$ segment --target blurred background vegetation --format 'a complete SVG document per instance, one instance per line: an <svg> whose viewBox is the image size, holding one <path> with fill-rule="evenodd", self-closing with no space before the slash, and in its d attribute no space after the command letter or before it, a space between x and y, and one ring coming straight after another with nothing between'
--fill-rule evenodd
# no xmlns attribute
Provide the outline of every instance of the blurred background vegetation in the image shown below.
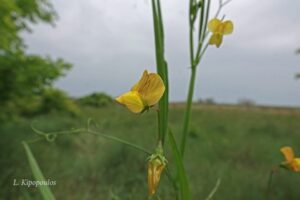
<svg viewBox="0 0 300 200"><path fill-rule="evenodd" d="M283 161L283 156L279 153L279 148L284 145L292 145L299 156L300 126L300 109L258 107L254 106L201 104L195 104L194 107L188 141L188 147L185 159L192 199L204 199L214 186L219 177L222 181L214 199L227 200L239 199L248 200L265 200L265 194L269 171L276 165ZM147 199L147 181L146 177L147 167L145 154L117 143L106 140L98 136L83 133L70 135L60 136L53 142L42 141L29 144L46 178L57 181L57 186L50 186L57 199L76 200L103 199L112 200L121 199L128 200ZM19 118L17 122L10 122L2 123L0 127L1 136L0 181L1 186L0 195L3 199L24 199L25 194L30 196L34 199L41 199L39 191L33 187L16 187L12 186L14 179L33 179L21 141L34 138L35 134L29 126L33 121L36 128L47 132L80 128L86 126L86 120L90 117L96 121L97 127L92 128L100 132L122 138L151 150L155 144L156 116L154 112L150 112L141 116L129 114L127 110L114 104L98 108L88 106L80 107L81 115L75 118L67 114L53 112L48 114L38 115L32 118ZM298 174L283 169L274 174L270 200L297 200L300 194L298 188L300 181ZM179 140L180 130L184 108L181 103L171 105L170 114L170 125ZM174 200L174 193L164 173L158 190L163 200ZM170 157L171 153L167 150L169 166L174 166L174 159Z"/></svg>
<svg viewBox="0 0 300 200"><path fill-rule="evenodd" d="M39 111L33 107L43 109L40 111L49 111L46 105L36 105L47 102L47 97L49 101L49 96L58 94L62 98L62 94L58 92L55 93L51 88L54 81L65 74L65 72L71 68L70 64L61 59L54 59L37 55L31 55L26 53L26 45L20 35L25 31L31 31L30 25L41 22L51 24L53 24L56 18L56 14L52 6L48 1L40 0L2 0L0 6L0 105L0 120L22 114L30 115Z"/></svg>
<svg viewBox="0 0 300 200"><path fill-rule="evenodd" d="M112 97L104 93L94 93L78 98L70 98L68 94L53 86L53 83L68 72L72 66L69 62L44 56L28 54L21 33L25 31L31 31L31 26L38 23L54 24L58 16L48 0L2 0L0 4L0 144L1 149L0 166L0 199L10 200L25 199L29 196L34 199L41 199L36 188L13 187L14 179L33 179L21 142L35 136L29 125L34 121L38 129L46 131L66 130L85 126L86 120L91 116L97 123L97 130L129 140L151 149L155 142L152 136L157 128L155 112L151 112L141 116L131 115L124 109L114 104ZM291 145L300 153L300 110L289 108L272 108L256 106L254 101L247 99L240 100L237 105L219 105L210 97L197 103L194 108L188 142L189 148L185 158L193 199L204 199L213 187L217 179L221 177L222 183L214 199L230 200L234 199L253 200L265 199L265 192L269 170L284 159L279 152L279 148L284 145ZM51 143L44 141L30 145L46 177L57 181L57 185L51 188L58 199L72 200L93 199L147 199L146 163L144 155L121 145L93 136L81 134L62 136ZM299 176L287 171L280 171L274 175L271 199L284 200L299 199L300 193L298 189L300 182ZM183 114L183 106L179 103L171 105L170 125L178 137ZM173 193L164 174L159 192L163 198L173 200ZM171 167L174 159L169 157L169 162Z"/></svg>

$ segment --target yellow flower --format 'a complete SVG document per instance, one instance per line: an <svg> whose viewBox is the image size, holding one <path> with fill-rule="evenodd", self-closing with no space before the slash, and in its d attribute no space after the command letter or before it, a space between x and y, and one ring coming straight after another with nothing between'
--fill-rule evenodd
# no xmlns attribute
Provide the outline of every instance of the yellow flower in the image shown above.
<svg viewBox="0 0 300 200"><path fill-rule="evenodd" d="M232 33L233 31L233 25L232 21L228 20L223 22L220 20L216 18L213 19L208 22L208 27L209 31L213 33L209 41L210 46L211 45L215 45L219 48L221 44L223 39L223 35L228 35Z"/></svg>
<svg viewBox="0 0 300 200"><path fill-rule="evenodd" d="M280 150L284 156L286 160L287 161L285 161L280 165L288 169L296 172L300 171L300 158L295 158L295 156L292 148L288 146L284 147L283 146Z"/></svg>
<svg viewBox="0 0 300 200"><path fill-rule="evenodd" d="M129 92L125 93L120 96L116 98L116 101L126 106L128 109L134 113L139 113L149 108L154 105L159 101L163 94L165 90L165 87L163 81L159 75L155 73L150 73L149 74L147 70L145 70L140 80L133 86Z"/></svg>
<svg viewBox="0 0 300 200"><path fill-rule="evenodd" d="M152 197L156 192L160 179L161 174L166 165L166 161L164 157L160 155L153 155L150 158L149 162L148 160L148 188L149 196Z"/></svg>

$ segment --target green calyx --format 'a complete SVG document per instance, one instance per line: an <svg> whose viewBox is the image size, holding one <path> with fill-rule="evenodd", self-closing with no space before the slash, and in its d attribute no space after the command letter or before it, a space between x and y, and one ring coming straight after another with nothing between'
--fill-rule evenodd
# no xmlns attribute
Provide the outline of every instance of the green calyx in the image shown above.
<svg viewBox="0 0 300 200"><path fill-rule="evenodd" d="M164 165L168 164L166 163L168 162L163 153L163 149L162 149L161 145L157 145L159 146L155 149L155 153L151 154L147 159L148 162L151 162L160 163Z"/></svg>

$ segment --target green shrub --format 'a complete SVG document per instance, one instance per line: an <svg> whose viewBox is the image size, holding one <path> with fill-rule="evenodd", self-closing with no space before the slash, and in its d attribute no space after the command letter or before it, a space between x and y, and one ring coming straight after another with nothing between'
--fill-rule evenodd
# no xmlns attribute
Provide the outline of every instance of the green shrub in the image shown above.
<svg viewBox="0 0 300 200"><path fill-rule="evenodd" d="M32 96L25 98L15 98L15 100L6 102L3 106L0 107L0 122L5 121L10 121L16 119L20 117L33 117L37 115L43 114L47 114L53 112L57 112L67 114L73 116L78 116L80 111L78 107L72 99L68 97L66 93L58 89L52 88L48 88L43 90L39 95Z"/></svg>
<svg viewBox="0 0 300 200"><path fill-rule="evenodd" d="M79 109L74 102L74 101L69 98L66 93L58 89L50 88L48 88L43 91L40 104L38 111L39 114L43 114L53 112L60 112L70 114L76 116L79 114Z"/></svg>
<svg viewBox="0 0 300 200"><path fill-rule="evenodd" d="M78 103L83 106L99 107L103 107L108 105L112 103L113 100L112 97L111 97L105 93L93 93L91 94L78 99Z"/></svg>
<svg viewBox="0 0 300 200"><path fill-rule="evenodd" d="M0 121L11 121L20 117L20 116L31 117L37 114L37 111L40 105L40 97L38 96L30 96L32 97L22 98L15 98L14 101L8 101L3 104L0 109Z"/></svg>

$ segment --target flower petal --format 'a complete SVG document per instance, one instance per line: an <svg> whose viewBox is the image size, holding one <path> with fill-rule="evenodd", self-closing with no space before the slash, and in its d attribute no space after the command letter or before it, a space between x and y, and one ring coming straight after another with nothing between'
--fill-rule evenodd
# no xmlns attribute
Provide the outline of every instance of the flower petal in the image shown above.
<svg viewBox="0 0 300 200"><path fill-rule="evenodd" d="M286 147L282 147L280 150L281 152L284 156L287 162L292 162L294 159L295 158L294 153L292 148L288 146L284 146Z"/></svg>
<svg viewBox="0 0 300 200"><path fill-rule="evenodd" d="M146 70L144 70L143 74L139 81L135 84L134 85L131 89L131 91L138 91L142 89L144 87L145 87L146 84L149 76L148 73L148 71Z"/></svg>
<svg viewBox="0 0 300 200"><path fill-rule="evenodd" d="M140 113L145 107L141 98L137 91L131 91L126 93L116 98L116 101L124 105L131 111L134 113Z"/></svg>
<svg viewBox="0 0 300 200"><path fill-rule="evenodd" d="M149 163L148 166L148 190L149 196L153 196L154 195L156 191L155 178L154 176L155 172L153 165L154 164Z"/></svg>
<svg viewBox="0 0 300 200"><path fill-rule="evenodd" d="M300 171L300 158L295 158L292 163L294 171Z"/></svg>
<svg viewBox="0 0 300 200"><path fill-rule="evenodd" d="M165 87L163 81L159 75L155 73L152 73L148 74L148 79L145 85L138 90L139 94L140 94L143 101L147 106L151 106L155 104L159 101L163 94L165 90Z"/></svg>
<svg viewBox="0 0 300 200"><path fill-rule="evenodd" d="M156 192L158 185L160 181L161 174L163 170L165 167L165 163L163 163L160 159L156 158L157 159L150 160L148 163L148 188L149 196L152 197Z"/></svg>
<svg viewBox="0 0 300 200"><path fill-rule="evenodd" d="M220 20L216 18L215 18L211 20L210 20L208 24L208 28L210 32L215 33L217 33L221 24L222 24L221 20Z"/></svg>
<svg viewBox="0 0 300 200"><path fill-rule="evenodd" d="M223 38L224 37L220 34L213 34L210 39L209 42L210 45L217 45L215 46L219 48L222 42Z"/></svg>
<svg viewBox="0 0 300 200"><path fill-rule="evenodd" d="M222 33L220 34L226 35L231 34L233 31L234 26L232 22L232 21L229 20L222 23Z"/></svg>

